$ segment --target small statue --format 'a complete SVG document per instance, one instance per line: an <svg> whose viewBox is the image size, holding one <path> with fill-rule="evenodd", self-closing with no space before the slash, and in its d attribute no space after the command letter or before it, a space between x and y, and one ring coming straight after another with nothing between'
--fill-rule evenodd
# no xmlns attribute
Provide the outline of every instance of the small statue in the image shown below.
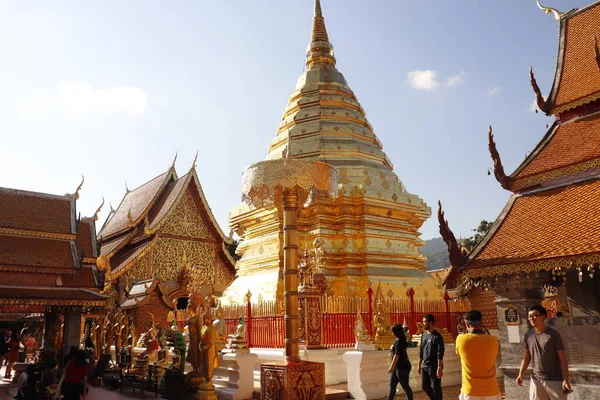
<svg viewBox="0 0 600 400"><path fill-rule="evenodd" d="M549 284L543 285L544 299L541 304L547 311L547 317L552 318L557 316L560 317L563 315L563 311L559 294L558 289L554 286Z"/></svg>
<svg viewBox="0 0 600 400"><path fill-rule="evenodd" d="M463 334L467 333L466 323L465 325L464 319L462 315L458 316L457 326L457 330L458 334Z"/></svg>
<svg viewBox="0 0 600 400"><path fill-rule="evenodd" d="M217 349L219 352L225 348L226 344L225 338L227 333L227 329L225 321L223 318L223 310L220 304L216 311L216 318L212 325L215 327L217 337L216 342Z"/></svg>
<svg viewBox="0 0 600 400"><path fill-rule="evenodd" d="M375 346L372 343L372 339L367 330L364 324L360 311L357 311L357 317L355 323L355 337L356 341L355 345L355 349L360 351L367 350L374 350Z"/></svg>
<svg viewBox="0 0 600 400"><path fill-rule="evenodd" d="M110 312L104 317L104 327L103 354L111 355L111 348L113 343L114 337L113 325L110 316Z"/></svg>
<svg viewBox="0 0 600 400"><path fill-rule="evenodd" d="M218 368L219 362L217 353L217 349L215 345L216 341L216 330L213 325L212 317L209 308L204 314L200 345L202 362L202 374L204 381L200 386L200 390L214 390L215 388L212 383L212 379L214 374L214 369Z"/></svg>
<svg viewBox="0 0 600 400"><path fill-rule="evenodd" d="M246 339L246 326L243 317L239 316L238 323L235 333L228 336L228 342L227 340L226 350L229 350L229 352L238 353L249 353L248 345Z"/></svg>
<svg viewBox="0 0 600 400"><path fill-rule="evenodd" d="M384 307L384 303L381 301L377 303L377 312L373 318L373 324L375 328L375 344L377 348L382 349L388 349L395 341L395 337L391 331L391 323L389 315L385 312Z"/></svg>
<svg viewBox="0 0 600 400"><path fill-rule="evenodd" d="M192 366L192 370L191 374L199 376L201 373L200 368L201 360L201 356L199 348L200 342L200 338L202 327L202 315L197 313L202 310L201 309L203 305L201 295L191 293L189 296L189 300L187 309L189 317L187 321L187 326L189 334L189 342L186 361L188 361Z"/></svg>
<svg viewBox="0 0 600 400"><path fill-rule="evenodd" d="M416 336L419 336L423 334L424 332L424 326L422 322L417 322L417 331L415 333Z"/></svg>

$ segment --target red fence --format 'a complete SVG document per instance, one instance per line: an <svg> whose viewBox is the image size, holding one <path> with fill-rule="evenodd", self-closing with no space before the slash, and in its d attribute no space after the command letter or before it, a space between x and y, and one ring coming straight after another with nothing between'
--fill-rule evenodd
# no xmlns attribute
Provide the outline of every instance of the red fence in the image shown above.
<svg viewBox="0 0 600 400"><path fill-rule="evenodd" d="M357 317L359 312L366 328L373 334L372 322L374 313L378 311L373 309L372 290L369 289L367 298L332 296L322 298L322 307L323 345L328 348L352 347L355 343L354 331ZM247 327L247 339L250 347L259 348L284 348L285 327L283 311L283 305L273 301L261 301L253 304L224 306L224 317L226 322L228 334L235 332L239 317L243 317ZM424 315L429 313L435 316L437 329L446 329L456 338L458 317L470 308L468 301L454 302L444 299L430 299L424 300L414 299L414 292L411 287L408 293L408 297L403 299L392 298L384 299L384 308L389 315L392 324L402 324L406 321L411 335L417 330L417 322L421 322Z"/></svg>

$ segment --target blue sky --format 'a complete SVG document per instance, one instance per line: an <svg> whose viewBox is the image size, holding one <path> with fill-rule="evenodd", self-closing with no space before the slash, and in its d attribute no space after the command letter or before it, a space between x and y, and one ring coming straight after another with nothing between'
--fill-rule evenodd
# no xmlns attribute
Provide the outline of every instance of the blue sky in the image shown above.
<svg viewBox="0 0 600 400"><path fill-rule="evenodd" d="M229 209L240 201L240 175L247 165L263 159L296 81L302 70L312 22L313 0L124 1L0 1L0 186L61 194L74 191L83 173L86 179L77 208L84 215L91 215L104 197L117 207L128 185L132 189L168 169L176 150L178 174L186 174L198 150L197 170L211 208L226 233ZM494 220L510 195L486 172L492 165L487 148L487 128L491 123L506 172L511 173L544 134L551 119L530 111L534 97L528 79L528 66L532 64L543 93L549 93L556 62L558 23L537 8L534 0L481 1L321 0L327 28L336 53L337 65L358 97L395 170L409 192L419 195L431 206L433 216L421 229L423 239L437 236L436 201L441 199L451 226L457 236L468 236L481 219ZM546 0L547 5L564 11L589 4L591 0ZM109 210L106 206L100 216L101 223Z"/></svg>

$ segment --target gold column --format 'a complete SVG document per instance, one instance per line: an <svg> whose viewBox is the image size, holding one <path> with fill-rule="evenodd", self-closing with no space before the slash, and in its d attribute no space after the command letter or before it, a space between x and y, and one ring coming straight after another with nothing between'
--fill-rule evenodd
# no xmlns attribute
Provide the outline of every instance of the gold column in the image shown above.
<svg viewBox="0 0 600 400"><path fill-rule="evenodd" d="M295 189L285 189L282 194L283 218L284 248L284 286L285 308L285 352L287 361L299 361L299 345L298 330L299 326L298 307L298 273L297 269L298 255L297 219L298 203L297 193Z"/></svg>

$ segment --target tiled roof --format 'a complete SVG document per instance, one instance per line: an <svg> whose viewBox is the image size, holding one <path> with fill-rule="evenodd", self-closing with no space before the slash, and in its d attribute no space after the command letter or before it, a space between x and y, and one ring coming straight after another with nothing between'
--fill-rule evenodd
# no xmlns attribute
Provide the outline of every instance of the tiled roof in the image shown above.
<svg viewBox="0 0 600 400"><path fill-rule="evenodd" d="M32 284L27 291L27 287L17 286L12 286L4 285L0 286L0 299L16 299L39 300L69 300L92 301L102 301L106 299L106 296L89 290L78 288L71 288L57 287L53 288L39 287L32 283Z"/></svg>
<svg viewBox="0 0 600 400"><path fill-rule="evenodd" d="M507 213L501 221L497 221L498 226L489 238L485 238L480 250L476 249L472 259L465 265L467 269L518 263L600 252L600 195L600 180L589 180L584 182L524 195L514 195L507 207Z"/></svg>
<svg viewBox="0 0 600 400"><path fill-rule="evenodd" d="M121 244L129 238L130 234L128 234L115 239L110 241L111 242L102 242L101 245L100 251L100 255L105 256L109 254L115 249L121 245Z"/></svg>
<svg viewBox="0 0 600 400"><path fill-rule="evenodd" d="M61 277L63 286L68 287L94 288L98 287L94 274L94 267L90 265L84 265L76 274L72 275L64 275Z"/></svg>
<svg viewBox="0 0 600 400"><path fill-rule="evenodd" d="M126 194L118 208L102 228L98 235L101 237L108 237L116 233L127 229L129 221L128 215L130 212L133 221L137 220L144 212L155 198L163 186L171 176L172 170L169 170L141 186L131 191Z"/></svg>
<svg viewBox="0 0 600 400"><path fill-rule="evenodd" d="M0 227L5 228L64 234L71 234L74 232L72 224L74 221L74 215L72 212L72 206L73 200L68 196L59 196L4 188L0 188Z"/></svg>
<svg viewBox="0 0 600 400"><path fill-rule="evenodd" d="M78 228L76 239L77 253L80 257L83 251L84 257L93 257L97 256L96 251L96 241L94 224L94 220L91 218L83 218L79 221Z"/></svg>
<svg viewBox="0 0 600 400"><path fill-rule="evenodd" d="M128 249L122 253L117 253L114 257L111 263L113 270L112 272L113 276L118 273L132 261L149 246L153 242L149 241L151 242L146 242L134 248Z"/></svg>
<svg viewBox="0 0 600 400"><path fill-rule="evenodd" d="M33 284L34 282L36 286L57 287L57 274L39 274L31 272L24 272L12 271L9 273L4 273L0 272L0 285L24 286L25 287ZM84 265L82 269L76 274L61 274L62 286L67 287L92 288L97 287L95 283L93 270L91 266Z"/></svg>
<svg viewBox="0 0 600 400"><path fill-rule="evenodd" d="M513 179L519 179L575 164L600 157L600 114L596 114L592 116L582 120L571 121L557 126L545 144L541 143L542 148L536 153L532 153L532 157L528 163L514 175Z"/></svg>
<svg viewBox="0 0 600 400"><path fill-rule="evenodd" d="M74 253L75 250L73 241L18 236L0 235L0 267L35 267L41 272L49 272L53 270L67 272L74 272L76 267Z"/></svg>
<svg viewBox="0 0 600 400"><path fill-rule="evenodd" d="M600 2L584 9L565 20L565 32L560 32L563 36L564 44L560 50L562 54L562 64L558 66L559 81L552 107L555 109L600 91L600 74L595 58L594 37L600 38Z"/></svg>
<svg viewBox="0 0 600 400"><path fill-rule="evenodd" d="M150 229L154 228L169 211L182 190L184 190L188 181L188 176L187 174L179 178L176 182L170 183L153 210L149 217Z"/></svg>

